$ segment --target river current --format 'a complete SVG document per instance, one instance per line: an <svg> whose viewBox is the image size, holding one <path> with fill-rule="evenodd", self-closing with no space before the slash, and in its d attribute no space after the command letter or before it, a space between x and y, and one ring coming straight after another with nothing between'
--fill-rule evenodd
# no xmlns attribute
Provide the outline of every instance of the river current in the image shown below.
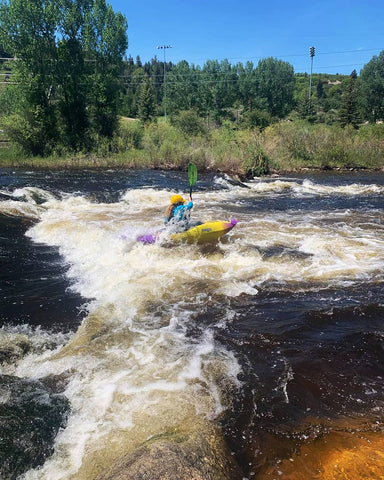
<svg viewBox="0 0 384 480"><path fill-rule="evenodd" d="M152 438L210 423L221 432L245 479L382 479L384 468L383 408L384 404L384 174L374 173L313 173L256 179L240 185L219 174L200 174L193 193L193 219L204 221L237 219L237 226L215 246L154 244L145 246L136 241L137 236L162 229L164 210L172 193L189 194L186 172L98 170L56 171L35 171L0 169L0 273L2 300L0 314L0 429L7 451L0 451L0 478L32 480L92 480L127 452L131 452ZM38 444L41 449L28 457L25 452Z"/></svg>

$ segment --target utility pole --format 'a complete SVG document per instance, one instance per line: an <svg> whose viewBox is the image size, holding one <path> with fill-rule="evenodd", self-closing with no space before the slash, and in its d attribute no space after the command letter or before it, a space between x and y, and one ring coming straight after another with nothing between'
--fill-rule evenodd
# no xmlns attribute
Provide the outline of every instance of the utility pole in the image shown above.
<svg viewBox="0 0 384 480"><path fill-rule="evenodd" d="M313 62L313 58L315 55L315 46L314 48L313 46L309 48L309 52L311 59L310 79L309 88L309 97L308 110L308 114L310 114L311 100L312 82L312 76Z"/></svg>
<svg viewBox="0 0 384 480"><path fill-rule="evenodd" d="M163 45L161 46L157 46L157 49L162 49L164 53L164 72L163 76L164 92L164 115L165 121L167 117L166 110L166 53L165 55L166 49L172 48L172 46L168 45Z"/></svg>

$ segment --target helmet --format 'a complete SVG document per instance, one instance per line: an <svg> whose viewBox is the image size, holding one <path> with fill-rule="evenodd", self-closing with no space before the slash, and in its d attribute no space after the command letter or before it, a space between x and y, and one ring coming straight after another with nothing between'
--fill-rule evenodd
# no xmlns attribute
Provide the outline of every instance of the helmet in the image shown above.
<svg viewBox="0 0 384 480"><path fill-rule="evenodd" d="M182 203L186 202L185 201L181 195L175 194L177 195L173 195L170 200L172 204Z"/></svg>

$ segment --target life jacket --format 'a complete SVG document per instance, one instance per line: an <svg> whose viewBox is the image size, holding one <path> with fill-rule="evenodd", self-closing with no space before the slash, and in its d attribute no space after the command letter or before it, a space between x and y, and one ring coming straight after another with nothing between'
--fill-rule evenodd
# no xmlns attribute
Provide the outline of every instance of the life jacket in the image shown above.
<svg viewBox="0 0 384 480"><path fill-rule="evenodd" d="M165 220L166 224L170 222L173 218L178 223L183 223L188 226L190 214L190 210L194 203L190 202L186 205L181 202L169 205L166 210L165 215L166 215Z"/></svg>
<svg viewBox="0 0 384 480"><path fill-rule="evenodd" d="M180 204L171 204L166 208L165 213L165 222L168 223L174 216L174 212L175 208Z"/></svg>

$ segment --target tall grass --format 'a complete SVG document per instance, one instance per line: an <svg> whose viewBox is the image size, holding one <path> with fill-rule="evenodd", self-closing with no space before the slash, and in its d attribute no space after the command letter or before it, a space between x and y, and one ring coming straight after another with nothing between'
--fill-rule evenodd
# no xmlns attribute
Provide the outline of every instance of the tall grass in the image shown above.
<svg viewBox="0 0 384 480"><path fill-rule="evenodd" d="M271 160L271 168L287 170L298 168L360 168L381 169L384 164L384 124L362 126L358 131L352 127L343 128L339 126L329 126L324 124L314 125L303 122L282 122L267 128L260 136L260 141Z"/></svg>
<svg viewBox="0 0 384 480"><path fill-rule="evenodd" d="M112 139L95 139L96 148L92 154L86 153L73 154L61 152L48 158L28 157L13 147L0 148L0 165L43 167L107 167L185 169L189 161L194 162L200 170L210 170L231 172L249 176L262 175L270 170L285 171L306 168L326 169L331 168L359 168L382 169L384 164L384 125L367 125L357 129L321 124L313 125L303 121L284 121L270 126L261 131L254 129L237 130L236 125L228 123L219 128L207 128L191 136L162 118L155 123L144 126L139 122L131 119L122 118L117 132Z"/></svg>

